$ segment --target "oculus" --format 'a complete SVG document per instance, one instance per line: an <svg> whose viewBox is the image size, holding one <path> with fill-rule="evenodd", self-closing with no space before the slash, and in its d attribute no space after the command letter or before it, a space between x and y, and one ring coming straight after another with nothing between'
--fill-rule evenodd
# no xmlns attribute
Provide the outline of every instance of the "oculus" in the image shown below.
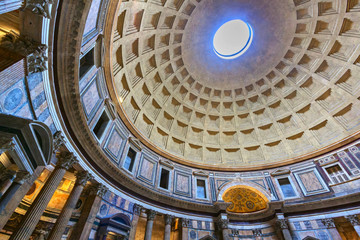
<svg viewBox="0 0 360 240"><path fill-rule="evenodd" d="M253 31L251 26L247 23L241 20L237 19L238 20L232 20L227 22L220 27L215 34L213 40L213 49L217 56L224 59L234 59L240 56L246 52L250 46L252 42L253 38Z"/></svg>

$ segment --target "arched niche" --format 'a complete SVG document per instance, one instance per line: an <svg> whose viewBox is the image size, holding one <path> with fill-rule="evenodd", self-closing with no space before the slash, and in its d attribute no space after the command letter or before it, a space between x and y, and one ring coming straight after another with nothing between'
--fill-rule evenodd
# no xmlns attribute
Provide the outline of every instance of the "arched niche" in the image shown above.
<svg viewBox="0 0 360 240"><path fill-rule="evenodd" d="M260 188L255 184L251 182L239 181L234 181L224 185L220 190L218 196L218 202L226 203L226 211L231 213L242 214L246 214L258 212L265 211L269 208L269 204L271 197L265 190Z"/></svg>
<svg viewBox="0 0 360 240"><path fill-rule="evenodd" d="M106 217L100 220L99 226L97 234L98 238L96 239L107 239L107 237L121 238L125 239L129 236L129 232L131 228L131 223L130 219L128 215L121 213L119 213L114 215Z"/></svg>

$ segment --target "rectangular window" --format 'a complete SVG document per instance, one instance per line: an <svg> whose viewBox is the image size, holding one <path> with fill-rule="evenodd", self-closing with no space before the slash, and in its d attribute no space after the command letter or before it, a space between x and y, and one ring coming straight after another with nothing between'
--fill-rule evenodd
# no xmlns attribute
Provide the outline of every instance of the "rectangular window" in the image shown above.
<svg viewBox="0 0 360 240"><path fill-rule="evenodd" d="M205 180L197 179L197 198L207 199L205 198L207 198L206 193L206 189Z"/></svg>
<svg viewBox="0 0 360 240"><path fill-rule="evenodd" d="M159 186L164 189L169 189L169 181L170 171L166 169L162 168L161 171L160 180L160 184Z"/></svg>
<svg viewBox="0 0 360 240"><path fill-rule="evenodd" d="M94 49L91 49L90 51L83 56L80 60L80 64L79 75L80 79L91 69L94 64Z"/></svg>
<svg viewBox="0 0 360 240"><path fill-rule="evenodd" d="M326 168L326 170L331 179L333 183L338 184L336 183L341 183L349 180L347 176L344 171L343 171L339 165L336 165Z"/></svg>
<svg viewBox="0 0 360 240"><path fill-rule="evenodd" d="M102 136L105 131L108 124L110 120L108 116L104 110L101 116L93 129L93 131L99 140L100 140Z"/></svg>
<svg viewBox="0 0 360 240"><path fill-rule="evenodd" d="M284 197L284 198L288 198L295 197L297 196L293 188L293 187L290 182L289 178L286 177L286 178L277 179L279 184Z"/></svg>
<svg viewBox="0 0 360 240"><path fill-rule="evenodd" d="M134 163L135 163L136 153L133 149L129 148L123 167L127 170L131 172L133 171Z"/></svg>

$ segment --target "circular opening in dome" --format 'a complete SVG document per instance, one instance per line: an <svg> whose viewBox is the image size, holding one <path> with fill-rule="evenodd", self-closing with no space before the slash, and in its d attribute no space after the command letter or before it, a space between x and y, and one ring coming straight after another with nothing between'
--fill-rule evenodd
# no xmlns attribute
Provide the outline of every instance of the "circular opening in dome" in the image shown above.
<svg viewBox="0 0 360 240"><path fill-rule="evenodd" d="M227 59L234 59L240 56L246 52L250 46L253 39L253 31L250 25L241 20L234 20L227 22L220 27L215 34L213 41L214 51L220 58Z"/></svg>

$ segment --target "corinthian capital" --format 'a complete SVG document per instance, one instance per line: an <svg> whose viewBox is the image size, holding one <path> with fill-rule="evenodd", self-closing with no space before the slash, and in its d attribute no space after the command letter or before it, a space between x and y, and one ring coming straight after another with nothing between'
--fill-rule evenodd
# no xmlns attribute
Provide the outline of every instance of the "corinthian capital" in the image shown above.
<svg viewBox="0 0 360 240"><path fill-rule="evenodd" d="M75 185L80 185L85 186L88 181L93 179L92 175L86 171L80 171L76 173L76 181Z"/></svg>
<svg viewBox="0 0 360 240"><path fill-rule="evenodd" d="M227 219L226 219L221 218L217 220L217 224L220 229L228 229L229 220Z"/></svg>
<svg viewBox="0 0 360 240"><path fill-rule="evenodd" d="M174 218L174 216L170 215L165 215L165 224L168 225L172 224L172 222Z"/></svg>
<svg viewBox="0 0 360 240"><path fill-rule="evenodd" d="M277 226L281 229L288 229L288 224L286 219L280 219L276 220L276 222Z"/></svg>
<svg viewBox="0 0 360 240"><path fill-rule="evenodd" d="M91 186L90 191L91 194L94 194L102 198L107 193L108 189L106 186L100 183L96 183L98 184Z"/></svg>
<svg viewBox="0 0 360 240"><path fill-rule="evenodd" d="M354 226L358 226L360 225L360 221L357 215L348 215L350 216L346 216L346 219Z"/></svg>
<svg viewBox="0 0 360 240"><path fill-rule="evenodd" d="M146 211L147 215L147 220L154 220L156 215L156 211L152 210L148 210Z"/></svg>
<svg viewBox="0 0 360 240"><path fill-rule="evenodd" d="M329 228L333 228L337 227L335 225L334 219L329 218L327 219L321 219L321 221L325 226L325 227L329 229Z"/></svg>
<svg viewBox="0 0 360 240"><path fill-rule="evenodd" d="M62 168L66 170L67 170L73 166L74 164L78 162L78 161L74 155L73 153L67 152L62 152L56 157L58 157L58 161L56 165L56 168Z"/></svg>
<svg viewBox="0 0 360 240"><path fill-rule="evenodd" d="M61 132L62 131L58 131L54 134L53 139L53 152L56 153L61 147L62 146L65 144L65 141L63 136Z"/></svg>
<svg viewBox="0 0 360 240"><path fill-rule="evenodd" d="M25 4L24 9L30 9L32 13L42 16L46 18L50 18L51 16L50 11L50 7L53 2L52 0L25 0Z"/></svg>
<svg viewBox="0 0 360 240"><path fill-rule="evenodd" d="M16 176L14 180L14 182L21 184L22 184L30 178L31 176L29 172L24 170L20 170L16 172Z"/></svg>

